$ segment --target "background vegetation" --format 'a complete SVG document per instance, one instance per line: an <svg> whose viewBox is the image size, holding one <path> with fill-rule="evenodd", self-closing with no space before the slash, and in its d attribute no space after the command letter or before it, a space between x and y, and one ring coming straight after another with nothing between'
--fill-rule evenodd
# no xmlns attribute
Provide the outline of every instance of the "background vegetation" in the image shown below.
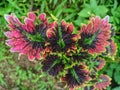
<svg viewBox="0 0 120 90"><path fill-rule="evenodd" d="M47 15L50 20L54 20L58 19L59 20L64 19L68 22L73 22L75 26L75 31L81 27L82 23L87 23L88 19L92 16L94 15L98 15L102 18L109 14L110 18L110 23L112 23L114 27L115 31L115 41L118 47L117 50L118 51L115 58L112 60L107 59L107 64L104 68L100 73L107 73L112 79L112 84L106 89L109 90L120 90L120 0L1 0L0 3L0 90L67 90L66 86L55 79L49 76L45 73L41 72L41 67L40 63L35 63L28 61L26 56L24 56L19 59L17 53L10 53L9 48L9 47L5 45L5 40L6 38L3 33L8 29L6 26L6 22L4 18L4 14L6 14L15 13L18 17L20 19L23 21L24 16L26 16L29 11L33 11L37 14L43 13L43 12L47 14Z"/></svg>

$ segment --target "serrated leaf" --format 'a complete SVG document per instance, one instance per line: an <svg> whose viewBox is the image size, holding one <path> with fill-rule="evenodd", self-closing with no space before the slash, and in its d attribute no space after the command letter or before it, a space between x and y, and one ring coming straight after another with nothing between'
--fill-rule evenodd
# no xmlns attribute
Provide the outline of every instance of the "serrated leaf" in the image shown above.
<svg viewBox="0 0 120 90"><path fill-rule="evenodd" d="M89 17L91 13L91 9L89 8L85 8L79 12L78 15L82 17Z"/></svg>
<svg viewBox="0 0 120 90"><path fill-rule="evenodd" d="M85 18L78 16L79 17L75 20L74 21L75 25L80 26L82 24L80 23L84 23L82 22L86 19Z"/></svg>
<svg viewBox="0 0 120 90"><path fill-rule="evenodd" d="M120 84L120 71L116 70L114 74L114 78L117 83Z"/></svg>
<svg viewBox="0 0 120 90"><path fill-rule="evenodd" d="M113 74L113 69L109 69L105 72L107 72L107 76L108 74L111 78Z"/></svg>
<svg viewBox="0 0 120 90"><path fill-rule="evenodd" d="M120 90L120 86L118 87L116 87L111 90Z"/></svg>
<svg viewBox="0 0 120 90"><path fill-rule="evenodd" d="M108 9L104 6L99 6L95 8L93 12L94 12L95 15L100 15L98 16L104 17L108 11Z"/></svg>
<svg viewBox="0 0 120 90"><path fill-rule="evenodd" d="M112 64L110 64L110 68L112 69L116 68L116 64L114 63Z"/></svg>

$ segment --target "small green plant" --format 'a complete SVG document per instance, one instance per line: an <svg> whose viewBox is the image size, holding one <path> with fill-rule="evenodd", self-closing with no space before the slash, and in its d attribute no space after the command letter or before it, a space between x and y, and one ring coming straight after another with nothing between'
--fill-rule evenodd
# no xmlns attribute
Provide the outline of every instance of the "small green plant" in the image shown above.
<svg viewBox="0 0 120 90"><path fill-rule="evenodd" d="M42 69L43 72L47 72L49 75L60 78L67 83L68 87L72 90L78 86L85 89L106 89L106 87L110 85L110 77L104 74L98 74L99 70L100 70L104 67L105 63L104 57L110 56L111 57L115 55L116 51L116 46L113 39L114 34L114 30L112 29L111 24L107 21L109 21L109 17L107 16L103 19L97 16L92 17L88 25L83 25L79 31L78 29L78 32L73 34L74 29L74 25L72 23L68 23L63 20L59 22L55 21L55 22L48 23L48 19L46 18L46 14L43 13L39 15L38 19L41 22L36 24L35 21L40 22L37 19L36 15L32 12L28 12L28 17L25 18L25 22L24 24L20 22L18 18L12 13L11 15L5 15L5 19L7 20L10 31L5 32L5 35L10 39L6 40L6 44L11 47L11 52L19 52L21 56L21 54L27 55L30 61L40 60L41 61ZM27 80L26 72L21 70L17 69L19 75L22 80ZM19 78L17 81L18 85L20 84Z"/></svg>

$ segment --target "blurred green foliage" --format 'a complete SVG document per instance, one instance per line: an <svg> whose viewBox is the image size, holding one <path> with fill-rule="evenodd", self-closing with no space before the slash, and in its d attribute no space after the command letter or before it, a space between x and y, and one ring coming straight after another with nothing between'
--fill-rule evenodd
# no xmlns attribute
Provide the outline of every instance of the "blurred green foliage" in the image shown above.
<svg viewBox="0 0 120 90"><path fill-rule="evenodd" d="M110 87L108 87L108 90L120 90L120 1L118 0L1 0L0 3L0 90L1 88L4 90L8 89L21 90L59 90L57 89L63 87L63 85L58 84L58 85L54 83L56 81L53 78L44 73L41 72L41 65L38 63L33 63L29 61L28 61L26 57L24 58L17 59L17 54L11 54L8 49L10 48L5 45L5 40L6 38L3 33L8 29L6 25L6 22L4 18L4 14L6 14L15 13L19 19L23 20L24 16L26 16L29 11L34 11L37 15L41 13L46 13L50 21L56 20L60 21L60 20L64 19L69 22L73 22L75 26L75 31L79 29L83 23L87 23L87 22L91 16L97 15L103 18L107 15L111 16L110 17L110 24L111 22L115 29L115 41L117 44L117 51L118 51L115 58L114 57L114 61L108 61L107 64L103 70L102 73L107 73L112 79L112 83Z"/></svg>

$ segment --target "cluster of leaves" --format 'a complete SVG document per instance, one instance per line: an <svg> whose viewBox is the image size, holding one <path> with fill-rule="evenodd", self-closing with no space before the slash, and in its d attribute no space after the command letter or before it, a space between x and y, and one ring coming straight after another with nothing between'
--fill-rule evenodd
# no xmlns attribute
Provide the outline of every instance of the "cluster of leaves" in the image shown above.
<svg viewBox="0 0 120 90"><path fill-rule="evenodd" d="M26 83L30 84L27 82L28 76L28 75L34 76L34 78L31 78L32 84L33 88L36 88L33 86L35 86L41 90L45 89L49 88L46 83L47 81L48 83L53 79L48 79L48 81L44 80L42 80L46 75L44 74L40 77L38 73L32 72L30 68L26 69L22 68L22 65L16 65L16 62L14 61L19 61L11 55L9 55L8 48L8 46L7 48L4 41L5 39L3 32L7 29L3 26L5 25L5 21L3 17L4 14L13 12L21 19L25 17L19 17L25 15L26 15L28 11L32 10L36 12L36 13L40 13L44 12L51 16L53 19L54 20L58 20L56 19L62 20L60 19L65 19L66 21L73 22L75 26L78 26L82 24L87 22L89 17L93 15L98 15L102 17L106 16L104 15L109 15L110 17L110 22L116 27L115 29L116 33L115 40L117 44L118 48L118 51L115 61L119 62L120 57L120 42L119 44L120 39L119 34L120 36L120 14L119 16L120 8L120 1L118 0L29 0L31 1L25 0L18 0L20 1L12 0L6 0L8 1L2 0L0 3L0 47L1 48L0 53L0 89L1 87L1 86L7 88L13 88L15 87L25 89ZM116 86L120 85L119 84L118 77L119 79L119 63L114 63L115 67L117 64L117 69L116 67L109 69L108 65L109 66L111 66L114 64L107 62L109 63L104 70L104 72L108 72L106 73L113 78L114 78L112 83L116 82L115 85L111 85L111 89L112 88L116 87L118 88L112 89L115 90L119 90L119 87ZM10 80L6 81L6 73L9 73L9 74L8 78L12 79L14 81L13 86L10 85L12 82L10 84L8 83ZM40 68L38 64L34 69L39 71L41 69ZM52 89L53 84L52 82L51 82L50 86ZM24 76L26 81L25 83L24 79L20 76ZM7 67L8 69L9 67L9 71L4 69ZM12 77L13 74L16 78ZM117 73L115 74L114 74L115 71ZM110 74L110 73L114 73L111 75ZM40 87L44 87L41 89L40 88ZM40 82L39 84L38 86L38 82ZM51 77L46 76L49 78ZM77 30L77 28L74 29ZM16 72L17 74L17 75L15 74ZM17 78L18 76L19 78L19 79Z"/></svg>
<svg viewBox="0 0 120 90"><path fill-rule="evenodd" d="M111 86L108 87L107 90L119 90L120 89L119 85L120 87L120 75L119 77L120 73L120 63L118 63L114 61L110 63L106 63L108 64L103 68L105 69L100 72L103 73L103 72L110 76L112 78L112 82Z"/></svg>

